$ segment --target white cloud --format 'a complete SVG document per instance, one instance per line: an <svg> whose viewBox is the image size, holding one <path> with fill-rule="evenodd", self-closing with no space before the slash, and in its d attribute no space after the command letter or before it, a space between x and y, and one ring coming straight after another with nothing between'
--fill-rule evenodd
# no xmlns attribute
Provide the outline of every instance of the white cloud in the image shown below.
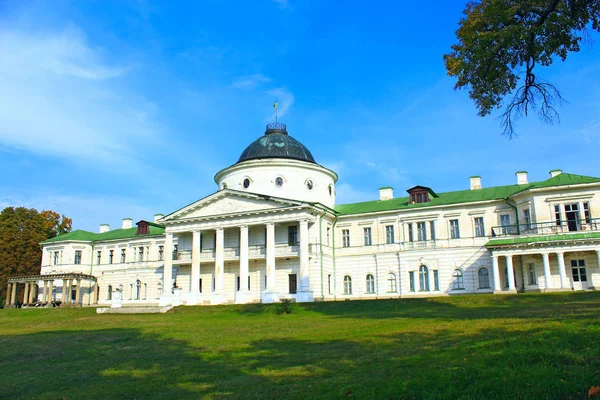
<svg viewBox="0 0 600 400"><path fill-rule="evenodd" d="M72 26L60 32L32 32L28 30L5 26L0 29L0 53L4 56L0 66L0 146L89 163L99 162L104 164L140 166L136 151L145 145L155 145L161 141L154 116L157 111L155 105L127 91L127 87L121 78L131 70L130 66L107 62L102 50L91 46L80 30Z"/></svg>
<svg viewBox="0 0 600 400"><path fill-rule="evenodd" d="M254 89L262 85L271 81L270 78L261 74L255 74L237 78L232 84L233 87L239 89Z"/></svg>
<svg viewBox="0 0 600 400"><path fill-rule="evenodd" d="M373 192L373 193L361 191L356 189L351 185L347 183L336 184L336 204L341 204L352 203L379 199L378 198L378 192Z"/></svg>

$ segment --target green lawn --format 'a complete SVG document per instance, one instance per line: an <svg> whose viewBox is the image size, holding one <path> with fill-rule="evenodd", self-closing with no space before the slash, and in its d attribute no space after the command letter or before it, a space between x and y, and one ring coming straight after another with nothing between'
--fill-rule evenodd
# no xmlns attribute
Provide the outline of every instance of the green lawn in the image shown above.
<svg viewBox="0 0 600 400"><path fill-rule="evenodd" d="M573 399L585 398L591 386L600 385L600 292L558 294L481 295L418 299L296 304L291 315L275 315L276 305L181 307L162 315L96 315L94 309L0 310L0 398L85 399L220 398L318 398L495 399Z"/></svg>

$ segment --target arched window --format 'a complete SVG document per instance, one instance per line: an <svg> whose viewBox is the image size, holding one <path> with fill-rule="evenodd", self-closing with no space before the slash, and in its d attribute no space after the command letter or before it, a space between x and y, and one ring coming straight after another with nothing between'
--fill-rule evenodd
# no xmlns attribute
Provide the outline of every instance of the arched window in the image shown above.
<svg viewBox="0 0 600 400"><path fill-rule="evenodd" d="M479 289L483 289L490 288L489 276L489 272L487 268L483 267L479 269L478 273Z"/></svg>
<svg viewBox="0 0 600 400"><path fill-rule="evenodd" d="M112 293L113 289L112 285L109 285L107 289L107 295L106 299L108 300L112 300Z"/></svg>
<svg viewBox="0 0 600 400"><path fill-rule="evenodd" d="M464 285L463 274L462 270L458 269L454 269L452 276L452 289L455 290L460 290L464 289Z"/></svg>
<svg viewBox="0 0 600 400"><path fill-rule="evenodd" d="M350 276L346 275L344 278L344 294L352 294L352 281Z"/></svg>
<svg viewBox="0 0 600 400"><path fill-rule="evenodd" d="M135 300L140 300L141 294L141 288L142 284L140 280L138 280L140 279L136 280L135 289Z"/></svg>
<svg viewBox="0 0 600 400"><path fill-rule="evenodd" d="M429 281L429 276L428 269L425 265L421 265L419 269L419 273L420 283L419 281L420 287L420 291L428 291L430 290Z"/></svg>
<svg viewBox="0 0 600 400"><path fill-rule="evenodd" d="M396 292L397 290L397 283L395 274L390 272L388 275L388 292Z"/></svg>
<svg viewBox="0 0 600 400"><path fill-rule="evenodd" d="M374 278L372 274L367 274L366 279L366 292L369 293L375 293L375 282Z"/></svg>
<svg viewBox="0 0 600 400"><path fill-rule="evenodd" d="M163 287L162 282L159 281L157 285L157 298L160 298L162 295L163 291Z"/></svg>

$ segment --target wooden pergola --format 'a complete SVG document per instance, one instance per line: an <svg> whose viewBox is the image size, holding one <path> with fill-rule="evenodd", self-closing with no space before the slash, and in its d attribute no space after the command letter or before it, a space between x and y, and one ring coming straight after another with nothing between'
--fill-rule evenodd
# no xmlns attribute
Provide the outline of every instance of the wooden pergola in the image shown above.
<svg viewBox="0 0 600 400"><path fill-rule="evenodd" d="M79 273L60 273L58 274L20 276L10 277L8 280L7 295L5 305L8 308L17 308L17 304L19 285L24 285L24 293L22 306L27 307L53 307L59 305L61 306L82 307L82 282L89 281L91 300L91 304L97 304L97 280L95 276ZM62 296L60 301L53 299L54 280L62 280ZM38 300L40 283L43 282L42 298ZM72 295L74 282L75 284L75 299Z"/></svg>

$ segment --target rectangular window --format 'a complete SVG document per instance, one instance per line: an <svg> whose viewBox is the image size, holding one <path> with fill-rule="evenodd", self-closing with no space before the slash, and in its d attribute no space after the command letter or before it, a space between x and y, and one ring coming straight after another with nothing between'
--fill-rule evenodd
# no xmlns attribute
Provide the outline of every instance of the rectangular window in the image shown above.
<svg viewBox="0 0 600 400"><path fill-rule="evenodd" d="M138 250L138 261L143 261L144 255L144 247L139 247Z"/></svg>
<svg viewBox="0 0 600 400"><path fill-rule="evenodd" d="M114 256L114 250L109 250L109 264L113 264Z"/></svg>
<svg viewBox="0 0 600 400"><path fill-rule="evenodd" d="M436 221L430 221L429 226L430 224L430 234L431 240L435 240L436 239L435 222Z"/></svg>
<svg viewBox="0 0 600 400"><path fill-rule="evenodd" d="M434 289L435 291L439 291L439 274L438 270L433 270L434 285Z"/></svg>
<svg viewBox="0 0 600 400"><path fill-rule="evenodd" d="M409 242L413 242L414 240L413 232L413 228L412 223L408 223L408 232Z"/></svg>
<svg viewBox="0 0 600 400"><path fill-rule="evenodd" d="M329 227L327 227L326 233L327 243L328 247L330 244L330 234L331 228Z"/></svg>
<svg viewBox="0 0 600 400"><path fill-rule="evenodd" d="M75 251L74 264L81 264L82 252L81 250L77 250Z"/></svg>
<svg viewBox="0 0 600 400"><path fill-rule="evenodd" d="M295 226L288 226L288 244L290 245L294 245L298 243L298 227L294 225Z"/></svg>
<svg viewBox="0 0 600 400"><path fill-rule="evenodd" d="M412 292L416 291L415 290L414 273L414 271L410 271L409 274L409 290Z"/></svg>
<svg viewBox="0 0 600 400"><path fill-rule="evenodd" d="M239 291L240 291L240 276L237 276L236 279L236 290Z"/></svg>
<svg viewBox="0 0 600 400"><path fill-rule="evenodd" d="M483 217L476 217L475 219L474 217L475 229L475 236L478 237L483 237L485 236L485 232L484 223Z"/></svg>
<svg viewBox="0 0 600 400"><path fill-rule="evenodd" d="M97 265L100 265L101 263L101 257L102 253L101 251L97 251Z"/></svg>
<svg viewBox="0 0 600 400"><path fill-rule="evenodd" d="M199 292L202 293L202 280L200 277L199 282Z"/></svg>
<svg viewBox="0 0 600 400"><path fill-rule="evenodd" d="M251 285L250 280L250 276L248 276L248 281L247 279L248 283L247 281L248 285L248 290L250 290Z"/></svg>
<svg viewBox="0 0 600 400"><path fill-rule="evenodd" d="M367 227L363 229L364 233L364 245L366 246L370 246L372 243L371 228L369 227Z"/></svg>
<svg viewBox="0 0 600 400"><path fill-rule="evenodd" d="M289 274L289 293L292 294L296 294L297 292L297 275L295 274Z"/></svg>
<svg viewBox="0 0 600 400"><path fill-rule="evenodd" d="M555 205L554 208L555 224L558 226L562 225L561 224L561 218L560 205Z"/></svg>
<svg viewBox="0 0 600 400"><path fill-rule="evenodd" d="M505 234L510 234L510 215L506 214L502 214L504 215L500 215L500 224L502 228L502 233Z"/></svg>
<svg viewBox="0 0 600 400"><path fill-rule="evenodd" d="M54 265L58 265L59 257L59 252L57 251L56 250L53 254L53 263Z"/></svg>
<svg viewBox="0 0 600 400"><path fill-rule="evenodd" d="M587 223L591 223L591 218L589 202L585 202L584 201L583 206L585 221Z"/></svg>
<svg viewBox="0 0 600 400"><path fill-rule="evenodd" d="M418 241L425 241L427 240L426 227L426 223L424 222L417 222L417 227Z"/></svg>
<svg viewBox="0 0 600 400"><path fill-rule="evenodd" d="M387 244L391 244L394 243L394 226L392 225L388 225L385 227L386 231L386 242Z"/></svg>
<svg viewBox="0 0 600 400"><path fill-rule="evenodd" d="M161 260L161 262L164 258L164 246L160 245L162 246L159 246L159 260Z"/></svg>
<svg viewBox="0 0 600 400"><path fill-rule="evenodd" d="M343 247L350 247L350 239L349 230L347 229L343 229L342 231Z"/></svg>
<svg viewBox="0 0 600 400"><path fill-rule="evenodd" d="M537 283L535 267L534 263L529 263L528 265L528 269L529 285L537 285Z"/></svg>
<svg viewBox="0 0 600 400"><path fill-rule="evenodd" d="M531 229L531 221L530 212L529 208L523 210L523 224L526 230L527 228L527 230Z"/></svg>
<svg viewBox="0 0 600 400"><path fill-rule="evenodd" d="M328 274L328 293L331 294L332 294L332 275L330 274Z"/></svg>
<svg viewBox="0 0 600 400"><path fill-rule="evenodd" d="M264 287L267 288L267 275L265 275L264 278Z"/></svg>
<svg viewBox="0 0 600 400"><path fill-rule="evenodd" d="M460 238L459 226L459 222L458 219L448 221L450 222L450 233L451 239L456 239Z"/></svg>
<svg viewBox="0 0 600 400"><path fill-rule="evenodd" d="M126 261L126 249L121 249L121 254L120 261L121 263L125 263Z"/></svg>

